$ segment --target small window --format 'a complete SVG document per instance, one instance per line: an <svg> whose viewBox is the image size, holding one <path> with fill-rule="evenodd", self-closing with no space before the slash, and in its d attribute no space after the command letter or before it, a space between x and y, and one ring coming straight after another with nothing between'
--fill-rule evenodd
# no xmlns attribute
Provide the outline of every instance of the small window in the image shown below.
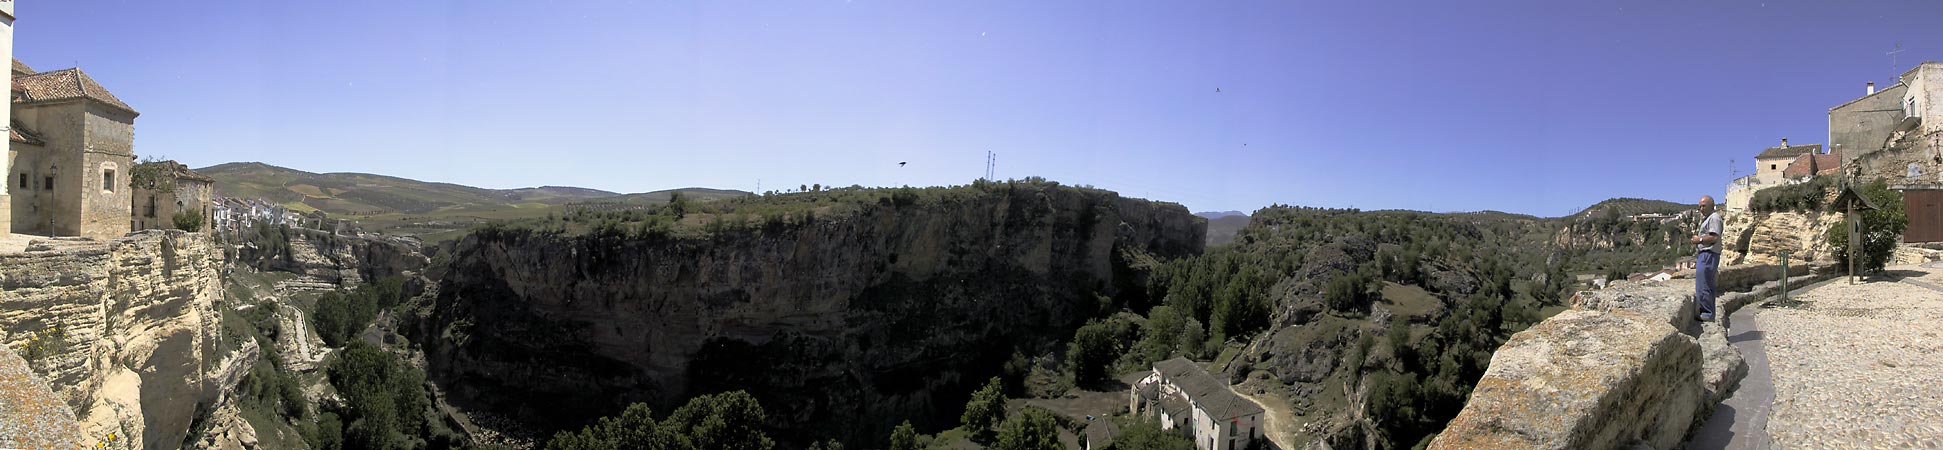
<svg viewBox="0 0 1943 450"><path fill-rule="evenodd" d="M104 190L111 191L115 190L115 170L104 170L102 180Z"/></svg>
<svg viewBox="0 0 1943 450"><path fill-rule="evenodd" d="M1775 164L1771 164L1770 169L1773 170L1777 169L1778 167L1779 166Z"/></svg>
<svg viewBox="0 0 1943 450"><path fill-rule="evenodd" d="M55 185L53 176L44 176L44 190L53 190Z"/></svg>
<svg viewBox="0 0 1943 450"><path fill-rule="evenodd" d="M29 174L23 173L18 174L18 188L23 190L28 189L29 186L28 175Z"/></svg>

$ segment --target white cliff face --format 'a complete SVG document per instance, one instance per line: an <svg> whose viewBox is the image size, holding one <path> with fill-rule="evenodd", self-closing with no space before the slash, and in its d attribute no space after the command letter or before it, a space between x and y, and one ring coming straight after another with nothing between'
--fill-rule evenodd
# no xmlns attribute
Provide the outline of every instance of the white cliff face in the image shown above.
<svg viewBox="0 0 1943 450"><path fill-rule="evenodd" d="M1723 265L1761 265L1780 264L1780 251L1788 251L1790 263L1796 265L1813 261L1829 262L1833 260L1833 250L1826 244L1824 236L1831 227L1840 226L1844 217L1843 213L1805 212L1782 212L1766 213L1740 212L1727 216L1723 229L1727 244L1723 252ZM1747 237L1745 249L1741 246L1743 235Z"/></svg>
<svg viewBox="0 0 1943 450"><path fill-rule="evenodd" d="M19 349L28 339L58 329L56 350L29 363L79 416L88 443L115 434L117 447L174 448L182 441L199 402L209 402L238 379L251 363L223 345L218 304L223 297L222 252L209 235L160 230L140 232L107 242L59 239L34 242L25 252L0 255L0 337L8 345Z"/></svg>

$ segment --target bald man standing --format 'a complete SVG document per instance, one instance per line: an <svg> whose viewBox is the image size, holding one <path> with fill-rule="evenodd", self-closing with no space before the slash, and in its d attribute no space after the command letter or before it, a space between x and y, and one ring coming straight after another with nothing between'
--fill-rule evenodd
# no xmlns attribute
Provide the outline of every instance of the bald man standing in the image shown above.
<svg viewBox="0 0 1943 450"><path fill-rule="evenodd" d="M1723 218L1715 209L1714 199L1710 196L1703 196L1699 202L1699 213L1705 216L1697 235L1690 240L1696 247L1696 287L1695 298L1698 308L1700 321L1711 321L1715 320L1717 287L1716 280L1719 262L1719 242L1723 226Z"/></svg>

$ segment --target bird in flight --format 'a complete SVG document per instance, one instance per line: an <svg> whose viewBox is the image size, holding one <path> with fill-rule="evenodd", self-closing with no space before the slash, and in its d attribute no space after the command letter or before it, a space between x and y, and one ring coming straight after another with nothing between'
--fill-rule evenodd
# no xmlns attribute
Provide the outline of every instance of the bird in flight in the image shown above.
<svg viewBox="0 0 1943 450"><path fill-rule="evenodd" d="M1221 91L1221 89L1217 87L1215 90L1216 93L1220 93Z"/></svg>
<svg viewBox="0 0 1943 450"><path fill-rule="evenodd" d="M898 164L900 167L904 167L907 163L908 162L899 162L899 164Z"/></svg>

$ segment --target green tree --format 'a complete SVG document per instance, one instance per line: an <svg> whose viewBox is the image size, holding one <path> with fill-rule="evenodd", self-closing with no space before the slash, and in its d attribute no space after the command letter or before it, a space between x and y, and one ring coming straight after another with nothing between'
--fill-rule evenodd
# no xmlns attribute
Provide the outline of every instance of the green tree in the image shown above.
<svg viewBox="0 0 1943 450"><path fill-rule="evenodd" d="M1028 407L1023 409L1021 414L1006 421L994 447L1000 450L1063 450L1063 445L1059 440L1057 424L1051 414L1039 408Z"/></svg>
<svg viewBox="0 0 1943 450"><path fill-rule="evenodd" d="M670 192L670 197L667 206L668 210L674 218L678 220L684 217L688 209L689 205L687 199L680 191Z"/></svg>
<svg viewBox="0 0 1943 450"><path fill-rule="evenodd" d="M910 421L906 420L896 427L890 436L890 443L889 450L919 450L919 436Z"/></svg>
<svg viewBox="0 0 1943 450"><path fill-rule="evenodd" d="M1171 306L1162 305L1152 308L1149 312L1144 334L1135 346L1135 350L1142 359L1139 363L1143 365L1168 359L1177 354L1177 343L1186 326L1184 318Z"/></svg>
<svg viewBox="0 0 1943 450"><path fill-rule="evenodd" d="M1861 248L1856 262L1860 269L1871 272L1882 270L1893 256L1902 234L1907 228L1908 220L1900 193L1889 189L1885 181L1879 180L1859 188L1858 192L1873 202L1878 209L1858 212L1862 221ZM1843 222L1829 228L1825 235L1826 242L1834 251L1836 259L1842 267L1846 267L1851 254L1849 232L1851 219L1845 218Z"/></svg>
<svg viewBox="0 0 1943 450"><path fill-rule="evenodd" d="M774 442L760 429L765 418L764 410L754 397L743 391L737 391L696 397L669 415L664 424L689 437L697 447L709 449L736 450L768 450L774 447Z"/></svg>
<svg viewBox="0 0 1943 450"><path fill-rule="evenodd" d="M1112 332L1106 324L1092 321L1078 330L1069 346L1068 354L1072 361L1074 375L1078 383L1098 383L1111 379L1110 366L1118 357L1120 353L1119 345Z"/></svg>
<svg viewBox="0 0 1943 450"><path fill-rule="evenodd" d="M1006 400L1003 393L1002 381L997 377L993 377L981 388L973 394L961 416L961 422L967 430L971 432L973 440L989 442L992 429L1004 419Z"/></svg>
<svg viewBox="0 0 1943 450"><path fill-rule="evenodd" d="M1359 270L1354 270L1337 275L1325 285L1324 299L1330 309L1343 312L1362 311L1367 309L1371 300L1371 279Z"/></svg>
<svg viewBox="0 0 1943 450"><path fill-rule="evenodd" d="M1181 434L1162 430L1156 421L1148 420L1135 420L1122 429L1121 434L1114 438L1113 448L1120 450L1194 450L1193 442Z"/></svg>
<svg viewBox="0 0 1943 450"><path fill-rule="evenodd" d="M683 450L696 448L683 436L678 435L670 429L661 426L653 419L651 409L642 403L635 403L624 410L620 415L601 418L594 424L577 431L563 431L558 433L546 444L545 448L560 450L589 450L606 449Z"/></svg>

